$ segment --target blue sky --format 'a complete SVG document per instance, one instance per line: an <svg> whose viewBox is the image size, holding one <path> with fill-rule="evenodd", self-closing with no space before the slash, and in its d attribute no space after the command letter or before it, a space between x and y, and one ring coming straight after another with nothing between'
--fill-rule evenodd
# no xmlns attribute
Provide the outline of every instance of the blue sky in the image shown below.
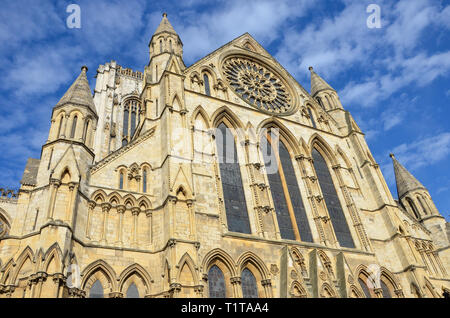
<svg viewBox="0 0 450 318"><path fill-rule="evenodd" d="M448 1L432 0L366 1L362 0L320 1L305 0L263 1L217 0L151 1L139 0L117 1L49 1L3 0L0 15L0 109L0 164L0 186L17 188L28 157L39 158L42 144L47 140L52 108L79 73L81 65L86 64L90 70L88 74L92 88L98 65L115 59L120 65L142 71L148 60L148 42L165 12L184 43L184 61L188 65L247 31L268 50L306 89L310 89L308 66L311 66L337 90L346 109L350 110L366 136L369 145L384 174L394 196L396 192L392 165L388 155L391 151L429 190L439 210L450 220L450 127L449 123L450 113L450 5ZM81 11L81 29L68 29L66 7L72 3L80 4ZM381 29L369 29L365 23L369 15L366 11L367 6L373 3L381 7Z"/></svg>

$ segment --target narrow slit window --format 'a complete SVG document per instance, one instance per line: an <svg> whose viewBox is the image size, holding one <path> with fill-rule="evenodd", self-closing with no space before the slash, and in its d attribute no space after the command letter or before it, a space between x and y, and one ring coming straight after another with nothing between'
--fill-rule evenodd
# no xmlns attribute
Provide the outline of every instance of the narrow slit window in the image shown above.
<svg viewBox="0 0 450 318"><path fill-rule="evenodd" d="M317 128L313 113L311 109L309 108L308 107L308 112L311 120L312 126L315 128Z"/></svg>
<svg viewBox="0 0 450 318"><path fill-rule="evenodd" d="M71 135L70 138L74 138L75 136L77 124L78 117L76 115L73 119L72 127L71 131Z"/></svg>
<svg viewBox="0 0 450 318"><path fill-rule="evenodd" d="M205 93L207 96L211 96L210 89L210 85L209 76L206 74L205 73L203 77L204 81L205 89Z"/></svg>

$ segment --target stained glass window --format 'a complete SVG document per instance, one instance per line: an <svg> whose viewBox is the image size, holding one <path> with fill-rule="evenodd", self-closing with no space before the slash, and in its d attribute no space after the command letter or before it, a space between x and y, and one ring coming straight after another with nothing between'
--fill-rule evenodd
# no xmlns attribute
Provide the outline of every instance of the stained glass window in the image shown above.
<svg viewBox="0 0 450 318"><path fill-rule="evenodd" d="M241 280L241 284L242 288L243 298L258 298L258 294L256 278L250 270L246 268L242 271Z"/></svg>
<svg viewBox="0 0 450 318"><path fill-rule="evenodd" d="M130 136L131 138L134 134L136 127L136 112L133 108L133 110L131 114L131 129Z"/></svg>
<svg viewBox="0 0 450 318"><path fill-rule="evenodd" d="M119 188L120 189L122 190L124 185L124 176L123 172L120 172Z"/></svg>
<svg viewBox="0 0 450 318"><path fill-rule="evenodd" d="M240 167L238 159L234 136L228 128L222 122L218 128L216 135L216 140L217 148L223 192L226 213L229 231L249 234L251 233L246 201L243 186Z"/></svg>
<svg viewBox="0 0 450 318"><path fill-rule="evenodd" d="M210 91L210 85L209 78L207 74L204 74L203 79L204 77L205 93L206 95L211 96Z"/></svg>
<svg viewBox="0 0 450 318"><path fill-rule="evenodd" d="M223 273L218 266L214 265L215 266L212 266L208 273L209 295L210 298L225 298L226 294L225 281Z"/></svg>
<svg viewBox="0 0 450 318"><path fill-rule="evenodd" d="M362 290L363 290L364 294L366 298L371 298L371 294L369 289L367 285L363 279L361 278L359 278L358 281Z"/></svg>
<svg viewBox="0 0 450 318"><path fill-rule="evenodd" d="M391 295L390 291L388 287L383 281L384 280L380 280L381 289L382 289L383 298L392 298Z"/></svg>
<svg viewBox="0 0 450 318"><path fill-rule="evenodd" d="M127 106L124 111L123 126L123 136L128 136L128 128L129 114L129 110Z"/></svg>
<svg viewBox="0 0 450 318"><path fill-rule="evenodd" d="M136 285L133 282L129 287L126 293L126 297L129 298L139 298L139 292Z"/></svg>
<svg viewBox="0 0 450 318"><path fill-rule="evenodd" d="M320 152L313 148L312 155L315 169L322 192L337 239L341 246L346 247L353 248L355 247L347 222L339 199L327 164Z"/></svg>
<svg viewBox="0 0 450 318"><path fill-rule="evenodd" d="M103 287L99 280L97 280L92 286L89 293L89 298L104 298L104 292Z"/></svg>
<svg viewBox="0 0 450 318"><path fill-rule="evenodd" d="M147 171L148 170L144 169L143 174L143 192L146 193L147 191Z"/></svg>
<svg viewBox="0 0 450 318"><path fill-rule="evenodd" d="M267 173L268 178L276 213L281 236L281 238L295 240L296 238L292 218L294 218L297 224L299 234L302 241L312 242L312 237L306 214L292 162L291 157L283 142L279 141L279 155L277 160L281 161L278 165L278 169L272 173ZM264 160L266 164L278 156L271 155L274 151L273 147L269 142L267 152L263 151ZM291 216L289 209L291 203L294 216Z"/></svg>

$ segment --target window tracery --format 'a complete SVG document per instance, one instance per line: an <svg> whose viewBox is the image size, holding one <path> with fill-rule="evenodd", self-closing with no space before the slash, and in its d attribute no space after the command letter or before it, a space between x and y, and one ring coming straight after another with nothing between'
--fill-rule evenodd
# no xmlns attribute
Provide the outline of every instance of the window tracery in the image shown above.
<svg viewBox="0 0 450 318"><path fill-rule="evenodd" d="M292 98L286 85L276 73L267 67L253 60L242 57L231 57L226 60L223 65L223 71L228 83L239 97L252 106L266 112L282 114L291 110L292 106Z"/></svg>

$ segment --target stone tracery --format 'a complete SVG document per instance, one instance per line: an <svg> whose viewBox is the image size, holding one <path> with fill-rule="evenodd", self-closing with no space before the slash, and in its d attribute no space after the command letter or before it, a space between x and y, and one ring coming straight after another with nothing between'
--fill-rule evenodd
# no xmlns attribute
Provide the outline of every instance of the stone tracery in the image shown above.
<svg viewBox="0 0 450 318"><path fill-rule="evenodd" d="M223 67L224 74L229 84L237 95L238 95L246 102L252 106L261 110L280 114L288 112L291 108L292 99L287 87L275 72L255 61L240 57L231 57L224 62Z"/></svg>

